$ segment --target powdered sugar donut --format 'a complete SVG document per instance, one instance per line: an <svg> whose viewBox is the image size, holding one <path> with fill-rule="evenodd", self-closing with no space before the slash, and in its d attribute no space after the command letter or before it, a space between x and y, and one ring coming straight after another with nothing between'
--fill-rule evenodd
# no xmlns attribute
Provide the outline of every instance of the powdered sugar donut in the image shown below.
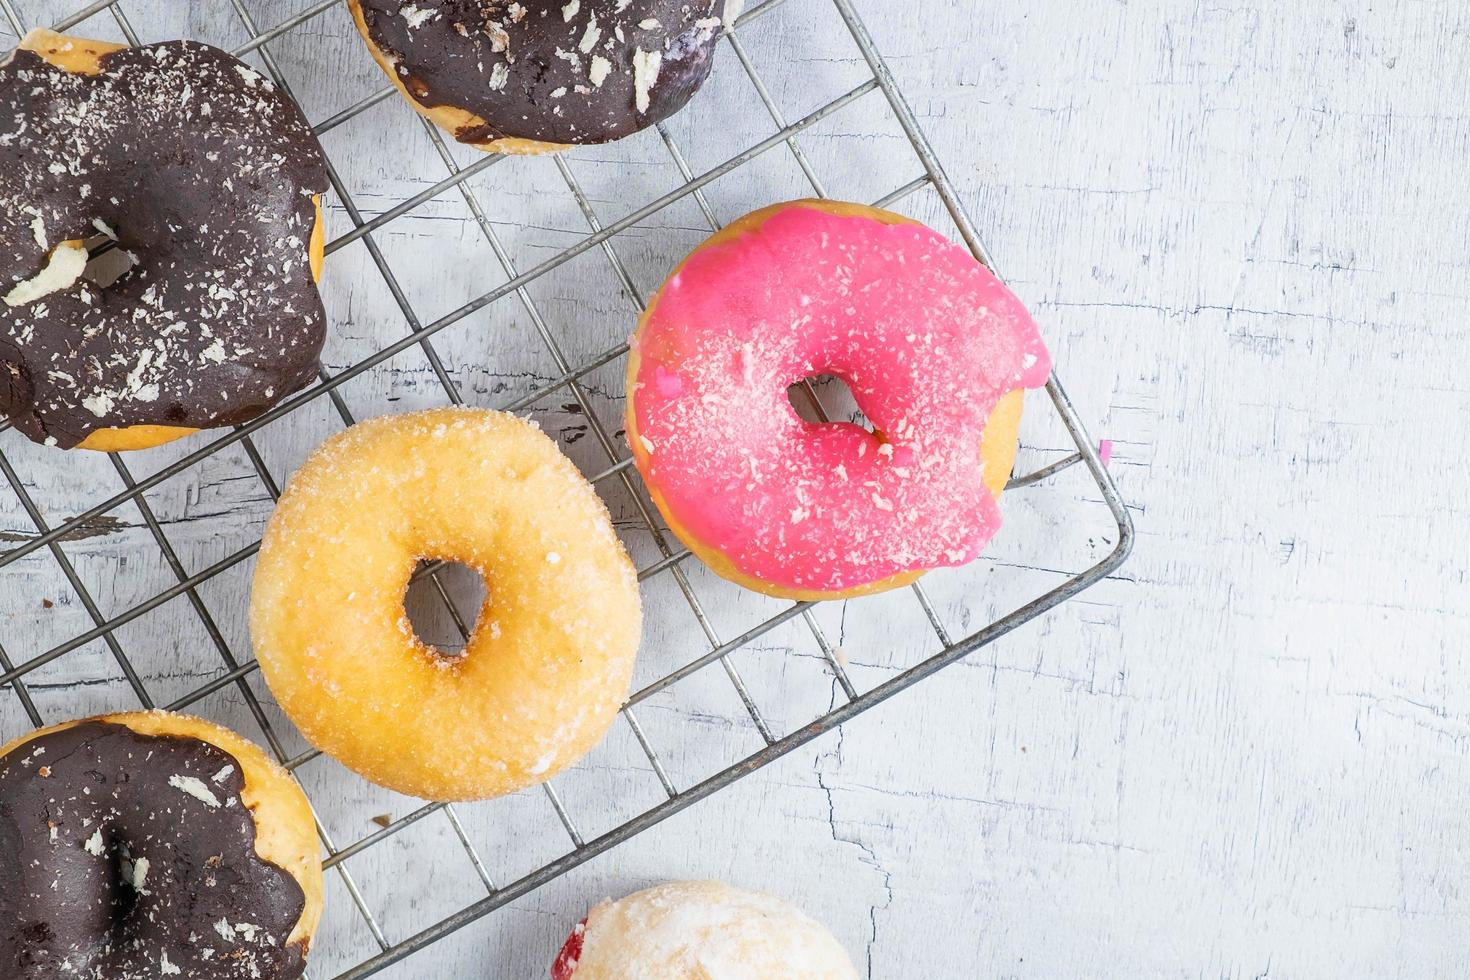
<svg viewBox="0 0 1470 980"><path fill-rule="evenodd" d="M857 973L845 951L822 925L785 901L716 882L672 882L596 906L571 934L552 967L551 980L818 980L856 980Z"/></svg>
<svg viewBox="0 0 1470 980"><path fill-rule="evenodd" d="M332 437L293 475L267 527L259 553L251 599L251 635L263 675L280 704L309 741L367 778L402 793L437 800L475 799L501 795L546 780L592 748L610 725L627 691L641 629L636 574L596 493L551 439L520 417L486 410L448 408L373 419ZM447 657L417 638L403 608L405 593L419 558L458 561L480 572L488 588L485 601L463 654Z"/></svg>
<svg viewBox="0 0 1470 980"><path fill-rule="evenodd" d="M841 598L906 585L930 568L967 563L978 555L1001 524L997 499L1013 464L1022 388L1043 385L1051 363L1035 324L1018 299L968 252L914 221L878 208L800 200L743 217L694 251L665 283L640 322L629 359L627 431L636 465L671 529L718 574L766 594L799 599ZM845 422L811 423L798 417L786 394L789 385L817 375L834 375L846 382L874 431Z"/></svg>

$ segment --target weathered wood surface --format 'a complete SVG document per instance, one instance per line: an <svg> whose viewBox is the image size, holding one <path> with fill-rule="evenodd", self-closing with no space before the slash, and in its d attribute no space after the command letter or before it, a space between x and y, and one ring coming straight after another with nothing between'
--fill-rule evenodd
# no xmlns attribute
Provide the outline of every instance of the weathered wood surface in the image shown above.
<svg viewBox="0 0 1470 980"><path fill-rule="evenodd" d="M1067 386L1095 433L1115 441L1114 469L1140 525L1138 553L1121 574L929 683L388 972L391 977L538 977L588 902L669 877L715 876L789 896L832 925L868 976L1462 977L1469 971L1470 749L1470 540L1466 302L1470 302L1470 8L1459 2L1141 3L867 0L862 8L1012 284L1043 319ZM1087 479L1075 472L1008 498L1008 528L985 561L927 582L946 627L962 635L1107 553L1110 526ZM449 191L374 236L415 317L426 323L505 280L462 195ZM484 894L445 817L437 813L346 863L391 942ZM146 499L189 573L256 540L271 499L238 445L164 483ZM863 79L865 70L825 0L792 0L745 31L745 44L785 115L794 119ZM714 666L642 706L639 718L681 788L751 751L760 743L724 672ZM325 137L347 191L368 218L442 179L446 170L415 118L395 98ZM434 346L468 402L499 406L561 374L513 295L437 335ZM588 226L551 159L504 161L468 182L515 264L530 268L587 235ZM872 200L920 172L877 95L866 97L800 141L831 195ZM322 120L383 84L339 7L269 45L312 120ZM597 249L531 286L531 300L573 363L628 334L635 306ZM178 581L130 504L62 546L106 617ZM815 615L865 688L938 647L912 594L819 608ZM826 710L835 694L809 630L797 619L733 658L778 735ZM14 661L37 655L94 624L45 550L0 570L0 643ZM325 361L339 371L405 334L406 320L360 241L330 257L324 289L334 326ZM154 698L164 704L220 673L223 655L182 597L115 632ZM587 837L657 802L662 791L624 724L557 787ZM697 173L773 130L729 46L707 91L669 129ZM495 881L508 882L568 848L544 796L533 793L457 812ZM604 222L681 183L667 149L652 134L565 158ZM107 458L41 451L9 432L0 445L47 521L59 523L123 486ZM100 640L35 671L26 682L47 721L138 703ZM300 770L330 833L343 846L416 807L317 759ZM615 248L642 296L709 227L687 199L616 239ZM644 683L708 649L698 624L667 573L648 583ZM427 356L412 348L341 389L357 417L444 401ZM232 47L249 38L229 3L122 0L143 39L191 36ZM790 152L779 148L707 189L718 219L810 190ZM312 975L327 978L377 948L335 874ZM277 482L341 421L323 399L255 440ZM728 639L781 608L685 565L716 631ZM229 651L246 658L247 561L198 590ZM608 459L565 390L531 408L590 474ZM1064 437L1038 398L1025 426L1023 464L1056 458ZM640 566L658 556L626 494L611 480L602 486ZM587 379L591 409L615 431L621 385L617 363ZM229 688L196 708L259 738L239 691ZM35 531L14 493L0 486L0 532L15 542ZM306 8L306 0L246 0L261 28ZM139 477L199 446L197 441L127 459ZM46 24L81 4L18 0L20 16ZM0 737L28 724L13 694L3 695ZM903 207L938 223L928 191ZM341 200L332 201L332 234L352 227ZM266 703L290 753L305 747ZM84 31L118 36L106 14Z"/></svg>

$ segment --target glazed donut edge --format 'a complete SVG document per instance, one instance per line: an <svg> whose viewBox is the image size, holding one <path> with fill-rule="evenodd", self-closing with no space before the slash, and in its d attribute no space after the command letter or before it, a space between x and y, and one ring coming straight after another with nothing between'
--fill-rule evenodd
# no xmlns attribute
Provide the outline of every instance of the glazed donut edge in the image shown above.
<svg viewBox="0 0 1470 980"><path fill-rule="evenodd" d="M255 744L227 728L191 715L161 710L148 710L105 714L58 723L26 733L0 747L0 758L42 737L90 723L104 723L122 726L140 735L189 738L212 745L233 758L239 764L244 781L241 802L249 810L255 830L255 852L260 859L287 872L303 891L304 904L298 921L286 939L286 945L298 945L304 955L309 948L321 918L323 903L323 880L313 814L304 793L289 774Z"/></svg>
<svg viewBox="0 0 1470 980"><path fill-rule="evenodd" d="M887 224L923 224L907 216L872 206L830 200L807 198L769 205L737 219L703 241L676 266L641 314L627 357L625 426L630 450L650 496L674 534L716 574L747 589L773 597L798 601L823 601L856 598L910 586L932 569L918 568L849 589L826 591L792 588L768 582L744 572L720 550L699 540L679 519L650 474L651 455L640 435L633 394L641 364L637 338L654 316L664 289L692 259L703 251L758 232L767 221L790 208L807 208L835 215L865 217ZM984 430L979 451L985 463L985 483L998 501L1009 479L1017 452L1025 389L1017 388L1004 395L991 413Z"/></svg>

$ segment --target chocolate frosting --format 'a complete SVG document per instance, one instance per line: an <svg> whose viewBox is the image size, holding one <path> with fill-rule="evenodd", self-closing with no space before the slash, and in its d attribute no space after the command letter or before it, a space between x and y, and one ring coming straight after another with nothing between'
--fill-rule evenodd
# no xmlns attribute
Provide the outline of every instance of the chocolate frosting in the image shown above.
<svg viewBox="0 0 1470 980"><path fill-rule="evenodd" d="M256 855L254 818L239 798L245 781L237 760L215 745L190 737L141 735L122 725L90 721L27 741L0 759L0 975L9 980L158 980L176 975L194 980L282 980L301 976L305 965L300 945L284 945L303 911L305 893L290 874Z"/></svg>
<svg viewBox="0 0 1470 980"><path fill-rule="evenodd" d="M245 422L312 379L325 332L325 314L309 267L308 244L317 218L313 198L330 186L320 146L295 104L263 76L221 50L186 40L106 53L97 76L68 73L26 50L16 51L0 71L0 293L0 411L31 439L70 448L98 428L153 424L203 428ZM83 277L57 292L16 303L15 286L40 274L61 242L112 239L134 265L104 289Z"/></svg>
<svg viewBox="0 0 1470 980"><path fill-rule="evenodd" d="M598 143L622 138L664 119L683 107L710 73L715 43L737 5L729 0L375 0L356 0L371 41L396 67L399 80L426 107L458 107L486 121L483 126L463 128L454 135L463 142L480 143L506 136L553 143Z"/></svg>

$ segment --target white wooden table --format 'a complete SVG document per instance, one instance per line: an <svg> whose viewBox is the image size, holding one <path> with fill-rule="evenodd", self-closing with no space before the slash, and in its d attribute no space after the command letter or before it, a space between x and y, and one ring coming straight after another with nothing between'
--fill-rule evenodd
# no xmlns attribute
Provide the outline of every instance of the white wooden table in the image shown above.
<svg viewBox="0 0 1470 980"><path fill-rule="evenodd" d="M1470 916L1470 571L1470 382L1465 381L1470 295L1470 8L1460 2L1081 2L865 1L863 10L1012 285L1039 315L1071 394L1096 434L1114 441L1113 469L1134 508L1140 545L1122 573L945 674L384 974L400 978L538 977L588 903L669 877L716 877L786 895L829 923L869 977L1465 977ZM401 938L482 892L445 822L427 819L352 862L351 870L388 937ZM377 241L423 322L503 280L462 198L447 193L395 222ZM258 538L271 501L237 446L148 494L182 564L192 572ZM791 0L747 39L783 110L793 118L861 77L856 53L820 0ZM325 140L367 217L440 180L444 167L407 108L392 99ZM435 338L447 370L472 403L496 406L556 376L521 309L502 302ZM533 264L587 234L549 159L495 165L472 181L517 263ZM706 671L642 713L680 780L707 773L756 747L725 678ZM125 507L62 547L106 615L177 582L135 509ZM270 46L315 121L382 85L341 9ZM0 569L0 644L19 660L93 625L45 550ZM890 119L837 115L802 140L833 195L870 200L914 173ZM335 328L324 359L338 371L404 333L404 319L360 242L332 256L323 289ZM182 598L116 632L161 704L220 671L212 641ZM535 300L575 354L597 351L631 329L630 308L602 259L592 254L536 288ZM671 126L697 172L771 130L728 48L706 93ZM777 725L798 724L833 698L815 648L797 631L772 633L738 663ZM858 673L882 678L933 645L916 616L877 601L822 608L819 618ZM7 432L0 445L52 524L120 490L107 458L46 452ZM626 733L571 774L562 791L587 834L615 825L655 800ZM567 159L589 196L612 217L680 180L651 134ZM106 645L97 641L39 670L28 685L47 720L137 705ZM463 812L468 833L506 876L547 859L555 823L539 795ZM339 844L415 807L318 759L300 772ZM342 388L358 417L443 402L426 357L412 349ZM189 35L230 48L248 37L228 3L122 0L145 41ZM644 293L708 228L688 201L618 243ZM987 562L1018 565L1044 589L1053 569L1017 558L1091 489L1081 478L1007 507L1015 525ZM790 156L771 154L708 191L720 219L807 190ZM312 975L332 976L376 948L334 875ZM324 402L260 433L261 454L278 480L339 423ZM246 653L247 562L201 590L230 648ZM668 585L647 591L649 650L703 642ZM770 608L690 568L720 627L734 632ZM534 412L589 472L600 468L576 413L553 398ZM984 616L971 573L934 583L945 617ZM237 692L226 690L195 709L257 737ZM14 543L35 530L12 493L0 486L0 530ZM279 24L307 0L245 0L260 25ZM617 373L588 380L599 414L616 425ZM1053 433L1026 429L1022 462L1043 463L1059 448ZM32 24L50 22L81 4L31 0L16 5ZM197 447L185 445L129 459L141 476ZM25 730L25 715L3 694L0 738ZM937 219L933 195L907 209ZM334 200L332 234L352 226Z"/></svg>

